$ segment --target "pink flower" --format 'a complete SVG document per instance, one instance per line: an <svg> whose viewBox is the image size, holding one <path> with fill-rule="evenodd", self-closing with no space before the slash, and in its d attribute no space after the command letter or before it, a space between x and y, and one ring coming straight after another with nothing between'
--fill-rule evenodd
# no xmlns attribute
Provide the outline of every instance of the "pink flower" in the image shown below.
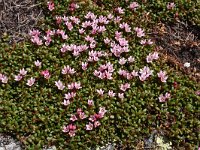
<svg viewBox="0 0 200 150"><path fill-rule="evenodd" d="M146 40L145 38L143 41L143 38L140 42L140 44L145 45L152 45L153 43L151 40L151 39Z"/></svg>
<svg viewBox="0 0 200 150"><path fill-rule="evenodd" d="M131 72L131 75L135 77L138 76L138 72L134 70Z"/></svg>
<svg viewBox="0 0 200 150"><path fill-rule="evenodd" d="M62 131L65 133L69 132L69 128L65 126L64 125Z"/></svg>
<svg viewBox="0 0 200 150"><path fill-rule="evenodd" d="M111 13L107 15L107 18L111 20L111 19L115 18L114 17Z"/></svg>
<svg viewBox="0 0 200 150"><path fill-rule="evenodd" d="M68 64L66 67L65 65L63 69L62 70L62 74L65 74L63 75L68 74L74 75L73 74L76 72L73 67L72 69Z"/></svg>
<svg viewBox="0 0 200 150"><path fill-rule="evenodd" d="M121 67L118 71L118 74L124 76L128 73L127 72L126 70L122 70Z"/></svg>
<svg viewBox="0 0 200 150"><path fill-rule="evenodd" d="M79 82L75 82L74 84L74 88L77 89L81 89L82 87L81 88L81 83Z"/></svg>
<svg viewBox="0 0 200 150"><path fill-rule="evenodd" d="M133 63L135 60L133 56L129 56L131 57L128 57L128 61L129 63Z"/></svg>
<svg viewBox="0 0 200 150"><path fill-rule="evenodd" d="M26 85L31 86L35 83L35 78L32 77L28 80L27 81Z"/></svg>
<svg viewBox="0 0 200 150"><path fill-rule="evenodd" d="M127 60L126 59L122 57L121 59L120 57L119 63L120 65L124 65L125 64Z"/></svg>
<svg viewBox="0 0 200 150"><path fill-rule="evenodd" d="M89 119L92 123L93 122L97 120L96 115L90 115Z"/></svg>
<svg viewBox="0 0 200 150"><path fill-rule="evenodd" d="M194 93L198 96L200 96L200 90L198 90Z"/></svg>
<svg viewBox="0 0 200 150"><path fill-rule="evenodd" d="M136 10L137 7L139 7L139 4L136 2L132 2L129 6L130 9L132 10Z"/></svg>
<svg viewBox="0 0 200 150"><path fill-rule="evenodd" d="M159 57L157 52L155 52L152 54L152 58L155 60L157 60Z"/></svg>
<svg viewBox="0 0 200 150"><path fill-rule="evenodd" d="M50 10L51 11L55 9L54 7L54 3L52 1L48 1L47 3L49 11Z"/></svg>
<svg viewBox="0 0 200 150"><path fill-rule="evenodd" d="M169 10L174 8L175 7L175 3L173 2L167 4L167 9L169 9Z"/></svg>
<svg viewBox="0 0 200 150"><path fill-rule="evenodd" d="M93 124L89 122L89 124L86 124L86 130L93 130Z"/></svg>
<svg viewBox="0 0 200 150"><path fill-rule="evenodd" d="M98 121L96 121L95 120L94 125L95 128L101 125L102 124Z"/></svg>
<svg viewBox="0 0 200 150"><path fill-rule="evenodd" d="M75 136L75 132L76 131L73 130L69 131L70 138L71 137Z"/></svg>
<svg viewBox="0 0 200 150"><path fill-rule="evenodd" d="M29 35L33 37L36 36L38 37L40 35L40 31L38 30L32 29L34 30L31 30L29 31Z"/></svg>
<svg viewBox="0 0 200 150"><path fill-rule="evenodd" d="M161 94L158 99L159 99L159 102L165 102L171 98L171 97L170 93L166 92L165 95Z"/></svg>
<svg viewBox="0 0 200 150"><path fill-rule="evenodd" d="M115 24L120 23L120 21L123 19L119 16L118 16L114 18L114 22Z"/></svg>
<svg viewBox="0 0 200 150"><path fill-rule="evenodd" d="M70 84L68 84L68 89L72 90L73 89L81 89L82 87L81 88L81 83L79 82L74 82Z"/></svg>
<svg viewBox="0 0 200 150"><path fill-rule="evenodd" d="M67 93L66 95L65 93L65 99L69 100L70 99L72 98L71 93Z"/></svg>
<svg viewBox="0 0 200 150"><path fill-rule="evenodd" d="M78 7L79 9L79 5L73 2L69 5L69 10L71 11L75 11Z"/></svg>
<svg viewBox="0 0 200 150"><path fill-rule="evenodd" d="M118 93L118 96L120 99L124 99L124 93Z"/></svg>
<svg viewBox="0 0 200 150"><path fill-rule="evenodd" d="M75 135L76 125L70 124L67 126L63 126L62 131L65 133L69 133L70 137L76 136Z"/></svg>
<svg viewBox="0 0 200 150"><path fill-rule="evenodd" d="M142 28L135 27L134 30L136 31L137 35L137 37L141 37L145 36L144 30L140 29Z"/></svg>
<svg viewBox="0 0 200 150"><path fill-rule="evenodd" d="M63 106L67 106L71 103L70 102L69 100L64 100L65 101L61 104L65 105Z"/></svg>
<svg viewBox="0 0 200 150"><path fill-rule="evenodd" d="M128 89L130 88L130 84L128 83L124 83L126 84L121 84L120 86L120 90L122 90L124 92Z"/></svg>
<svg viewBox="0 0 200 150"><path fill-rule="evenodd" d="M100 107L98 115L99 115L99 118L103 118L105 114L107 111L105 108L106 107Z"/></svg>
<svg viewBox="0 0 200 150"><path fill-rule="evenodd" d="M79 115L83 110L80 108L77 109L77 114Z"/></svg>
<svg viewBox="0 0 200 150"><path fill-rule="evenodd" d="M145 66L143 69L140 69L140 74L139 79L142 81L146 80L151 74L152 76L153 70L150 70L150 68Z"/></svg>
<svg viewBox="0 0 200 150"><path fill-rule="evenodd" d="M24 76L28 73L27 72L24 68L22 69L20 69L20 73L23 77Z"/></svg>
<svg viewBox="0 0 200 150"><path fill-rule="evenodd" d="M157 52L153 52L155 53L150 53L146 58L147 63L151 63L153 60L157 60L159 57Z"/></svg>
<svg viewBox="0 0 200 150"><path fill-rule="evenodd" d="M0 79L2 83L7 83L8 81L8 77L2 74L0 74Z"/></svg>
<svg viewBox="0 0 200 150"><path fill-rule="evenodd" d="M65 22L66 27L67 25L68 30L70 30L70 32L73 28L73 27L72 23L67 21L68 22Z"/></svg>
<svg viewBox="0 0 200 150"><path fill-rule="evenodd" d="M76 116L77 115L71 115L70 120L74 122L74 121L78 120Z"/></svg>
<svg viewBox="0 0 200 150"><path fill-rule="evenodd" d="M63 126L62 131L65 133L69 132L70 137L76 136L75 135L76 125L71 124L67 126Z"/></svg>
<svg viewBox="0 0 200 150"><path fill-rule="evenodd" d="M79 33L82 34L86 31L82 28L80 30L79 28Z"/></svg>
<svg viewBox="0 0 200 150"><path fill-rule="evenodd" d="M45 70L40 73L44 76L45 79L49 79L51 75L50 74L48 70Z"/></svg>
<svg viewBox="0 0 200 150"><path fill-rule="evenodd" d="M41 65L42 63L38 60L34 62L35 66L40 67L41 67Z"/></svg>
<svg viewBox="0 0 200 150"><path fill-rule="evenodd" d="M115 10L120 14L124 14L125 12L123 11L125 10L120 7L117 7Z"/></svg>
<svg viewBox="0 0 200 150"><path fill-rule="evenodd" d="M99 95L102 96L103 96L104 92L105 91L101 89L97 90L99 89L96 90Z"/></svg>
<svg viewBox="0 0 200 150"><path fill-rule="evenodd" d="M159 102L165 102L166 100L165 95L164 97L162 93L159 97Z"/></svg>
<svg viewBox="0 0 200 150"><path fill-rule="evenodd" d="M41 38L40 40L38 36L33 36L31 39L32 42L38 45L42 45L43 44Z"/></svg>
<svg viewBox="0 0 200 150"><path fill-rule="evenodd" d="M108 91L108 95L109 97L113 97L117 94L115 93L111 90Z"/></svg>
<svg viewBox="0 0 200 150"><path fill-rule="evenodd" d="M110 40L111 39L108 38L104 39L104 43L107 44L111 43L110 42Z"/></svg>
<svg viewBox="0 0 200 150"><path fill-rule="evenodd" d="M88 104L89 106L93 106L94 105L94 101L92 100L88 100Z"/></svg>
<svg viewBox="0 0 200 150"><path fill-rule="evenodd" d="M88 63L86 62L82 62L81 65L82 65L82 69L85 70L87 69Z"/></svg>
<svg viewBox="0 0 200 150"><path fill-rule="evenodd" d="M59 90L63 90L65 87L63 83L59 80L60 81L55 81L55 85L57 86Z"/></svg>
<svg viewBox="0 0 200 150"><path fill-rule="evenodd" d="M14 76L16 78L13 80L17 81L20 81L22 78L23 77L19 74Z"/></svg>
<svg viewBox="0 0 200 150"><path fill-rule="evenodd" d="M165 98L168 99L172 98L171 97L171 94L167 92L165 94Z"/></svg>
<svg viewBox="0 0 200 150"><path fill-rule="evenodd" d="M166 81L168 77L169 76L167 76L165 71L159 71L161 72L157 73L158 77L160 78L161 82L166 82Z"/></svg>
<svg viewBox="0 0 200 150"><path fill-rule="evenodd" d="M79 115L79 117L81 120L86 118L87 117L84 112L80 112Z"/></svg>

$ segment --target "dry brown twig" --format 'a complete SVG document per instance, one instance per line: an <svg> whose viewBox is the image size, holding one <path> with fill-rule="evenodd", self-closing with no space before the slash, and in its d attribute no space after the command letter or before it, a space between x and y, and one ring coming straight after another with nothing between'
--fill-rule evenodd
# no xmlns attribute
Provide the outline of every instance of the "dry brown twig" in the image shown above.
<svg viewBox="0 0 200 150"><path fill-rule="evenodd" d="M30 31L29 30L37 26L38 21L43 18L43 15L42 10L40 10L38 6L42 4L41 3L37 3L37 5L35 0L0 0L0 39L4 33L8 33L6 34L10 35L11 39L10 43L17 42L21 41L25 39L24 35L28 35L26 34Z"/></svg>

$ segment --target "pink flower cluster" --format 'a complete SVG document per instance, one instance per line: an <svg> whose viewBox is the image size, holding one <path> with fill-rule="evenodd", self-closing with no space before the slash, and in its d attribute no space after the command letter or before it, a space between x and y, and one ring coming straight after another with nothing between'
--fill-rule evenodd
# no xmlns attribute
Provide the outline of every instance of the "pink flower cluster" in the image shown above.
<svg viewBox="0 0 200 150"><path fill-rule="evenodd" d="M89 51L89 58L86 60L89 62L95 62L99 61L99 58L103 56L103 53L101 51L97 51L91 50L93 51Z"/></svg>
<svg viewBox="0 0 200 150"><path fill-rule="evenodd" d="M71 115L70 120L73 122L77 120L78 120L78 118L82 120L86 118L87 117L84 112L83 112L81 108L78 108L77 110L77 114L73 115L74 114Z"/></svg>
<svg viewBox="0 0 200 150"><path fill-rule="evenodd" d="M14 76L15 79L13 80L18 81L20 81L27 73L27 71L23 68L24 69L20 69L19 74Z"/></svg>
<svg viewBox="0 0 200 150"><path fill-rule="evenodd" d="M5 84L8 82L8 77L7 76L0 73L0 81Z"/></svg>
<svg viewBox="0 0 200 150"><path fill-rule="evenodd" d="M40 34L40 31L38 30L30 30L29 34L31 37L31 41L36 44L38 45L42 45L43 44L41 39L39 38Z"/></svg>
<svg viewBox="0 0 200 150"><path fill-rule="evenodd" d="M69 10L73 12L74 11L79 8L79 5L73 2L69 5Z"/></svg>
<svg viewBox="0 0 200 150"><path fill-rule="evenodd" d="M142 39L140 42L140 44L145 45L152 45L153 43L151 39L146 40L148 39Z"/></svg>
<svg viewBox="0 0 200 150"><path fill-rule="evenodd" d="M109 62L105 64L100 66L97 71L96 69L93 74L97 77L101 79L107 79L112 80L113 79L112 74L114 71L113 64L112 64Z"/></svg>
<svg viewBox="0 0 200 150"><path fill-rule="evenodd" d="M62 70L62 74L65 75L67 74L72 75L76 72L74 68L72 68L68 65L66 66L64 66Z"/></svg>
<svg viewBox="0 0 200 150"><path fill-rule="evenodd" d="M129 7L130 9L135 11L139 6L140 5L136 2L131 2L133 3L130 3Z"/></svg>
<svg viewBox="0 0 200 150"><path fill-rule="evenodd" d="M71 137L75 136L76 128L77 128L76 125L70 124L66 126L65 127L64 125L62 130L64 133L68 133L70 136Z"/></svg>
<svg viewBox="0 0 200 150"><path fill-rule="evenodd" d="M125 32L131 32L131 28L128 24L123 22L123 24L122 22L119 26L120 28L125 30Z"/></svg>
<svg viewBox="0 0 200 150"><path fill-rule="evenodd" d="M71 103L70 100L76 96L76 93L74 92L67 92L69 93L65 94L65 97L63 98L65 98L63 103L61 103L65 106L67 106Z"/></svg>
<svg viewBox="0 0 200 150"><path fill-rule="evenodd" d="M122 56L119 60L119 64L122 65L123 65L128 62L131 63L135 61L135 59L131 56L127 59L126 59L123 57Z"/></svg>
<svg viewBox="0 0 200 150"><path fill-rule="evenodd" d="M130 88L130 84L128 83L124 83L126 84L121 84L120 86L120 90L122 90L124 92L128 89Z"/></svg>
<svg viewBox="0 0 200 150"><path fill-rule="evenodd" d="M150 53L146 58L147 63L152 63L153 60L157 60L159 57L157 52L152 52L154 53Z"/></svg>
<svg viewBox="0 0 200 150"><path fill-rule="evenodd" d="M49 71L47 70L45 70L41 72L41 75L43 75L45 79L49 79L51 76Z"/></svg>
<svg viewBox="0 0 200 150"><path fill-rule="evenodd" d="M173 2L171 2L167 4L167 9L171 10L172 9L175 7L175 3Z"/></svg>
<svg viewBox="0 0 200 150"><path fill-rule="evenodd" d="M161 94L158 99L159 99L159 102L165 102L171 98L171 97L170 93L166 92L168 93L165 93L165 95Z"/></svg>
<svg viewBox="0 0 200 150"><path fill-rule="evenodd" d="M97 18L96 14L95 16L94 13L90 12L88 12L85 16L86 19L90 19L82 23L82 27L86 29L86 28L91 27L91 29L92 29L90 33L93 35L97 34L98 33L102 33L106 31L105 25L109 23L109 19L108 21L107 18L105 16L101 15Z"/></svg>
<svg viewBox="0 0 200 150"><path fill-rule="evenodd" d="M126 40L124 39L126 38L119 38L118 40L120 44L116 44L115 42L112 42L110 46L111 46L110 50L116 57L120 57L123 52L129 52L128 44Z"/></svg>
<svg viewBox="0 0 200 150"><path fill-rule="evenodd" d="M145 36L144 30L140 28L136 27L134 29L137 35L137 37L141 37Z"/></svg>
<svg viewBox="0 0 200 150"><path fill-rule="evenodd" d="M138 76L138 72L134 70L130 73L129 72L125 70L119 69L118 72L118 74L129 80L130 80L134 77Z"/></svg>
<svg viewBox="0 0 200 150"><path fill-rule="evenodd" d="M119 7L118 6L115 10L116 12L120 14L124 14L125 13L123 8Z"/></svg>
<svg viewBox="0 0 200 150"><path fill-rule="evenodd" d="M140 70L139 74L140 72L139 78L141 81L145 81L151 74L152 76L153 70L150 70L150 68L146 66L142 69L140 69Z"/></svg>
<svg viewBox="0 0 200 150"><path fill-rule="evenodd" d="M93 130L93 128L95 128L101 125L101 124L98 120L104 117L104 116L107 111L105 108L106 107L100 107L100 109L98 113L90 116L89 120L92 122L89 122L86 126L86 130Z"/></svg>
<svg viewBox="0 0 200 150"><path fill-rule="evenodd" d="M162 70L158 73L157 74L159 78L160 78L161 82L166 82L166 81L168 77L166 74L166 71L162 71Z"/></svg>
<svg viewBox="0 0 200 150"><path fill-rule="evenodd" d="M52 41L51 35L52 36L56 35L55 34L55 29L54 31L48 30L46 32L46 36L44 36L45 44L47 46L49 46Z"/></svg>
<svg viewBox="0 0 200 150"><path fill-rule="evenodd" d="M69 45L63 44L61 50L59 50L63 53L65 53L67 51L72 51L73 53L72 52L73 56L79 56L81 52L83 52L87 50L88 48L89 47L85 44L83 45L79 45L71 44Z"/></svg>
<svg viewBox="0 0 200 150"><path fill-rule="evenodd" d="M68 35L66 34L64 30L57 29L56 32L57 35L61 35L62 39L64 40L68 39Z"/></svg>
<svg viewBox="0 0 200 150"><path fill-rule="evenodd" d="M68 89L73 90L81 89L82 87L81 88L81 83L79 82L72 82L72 83L67 85L68 87Z"/></svg>

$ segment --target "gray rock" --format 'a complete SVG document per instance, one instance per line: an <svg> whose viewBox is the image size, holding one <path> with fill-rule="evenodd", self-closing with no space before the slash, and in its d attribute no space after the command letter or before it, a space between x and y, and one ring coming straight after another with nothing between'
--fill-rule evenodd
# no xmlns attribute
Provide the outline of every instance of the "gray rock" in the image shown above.
<svg viewBox="0 0 200 150"><path fill-rule="evenodd" d="M0 134L0 150L22 150L20 143L20 142L11 137L11 136L3 134Z"/></svg>

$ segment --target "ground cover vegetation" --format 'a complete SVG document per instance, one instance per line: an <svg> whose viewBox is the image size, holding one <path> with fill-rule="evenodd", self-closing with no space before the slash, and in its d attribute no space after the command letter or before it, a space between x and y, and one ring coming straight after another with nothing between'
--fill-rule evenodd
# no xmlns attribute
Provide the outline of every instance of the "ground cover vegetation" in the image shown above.
<svg viewBox="0 0 200 150"><path fill-rule="evenodd" d="M173 149L182 147L189 149L197 148L199 139L199 97L200 93L199 80L186 75L177 67L170 66L164 54L160 52L152 33L157 25L162 22L169 23L184 21L188 21L192 24L198 26L200 20L198 11L200 5L197 1L181 0L170 2L163 0L156 1L152 0L135 1L101 0L97 1L85 0L73 1L56 0L52 1L38 1L46 19L38 23L38 28L30 29L29 38L24 42L8 45L9 36L2 37L0 56L0 132L13 135L21 141L26 149L40 149L45 145L54 145L59 149L86 149L114 142L120 144L122 149L135 149L139 143L150 136L152 132L156 131L168 138L172 143Z"/></svg>

